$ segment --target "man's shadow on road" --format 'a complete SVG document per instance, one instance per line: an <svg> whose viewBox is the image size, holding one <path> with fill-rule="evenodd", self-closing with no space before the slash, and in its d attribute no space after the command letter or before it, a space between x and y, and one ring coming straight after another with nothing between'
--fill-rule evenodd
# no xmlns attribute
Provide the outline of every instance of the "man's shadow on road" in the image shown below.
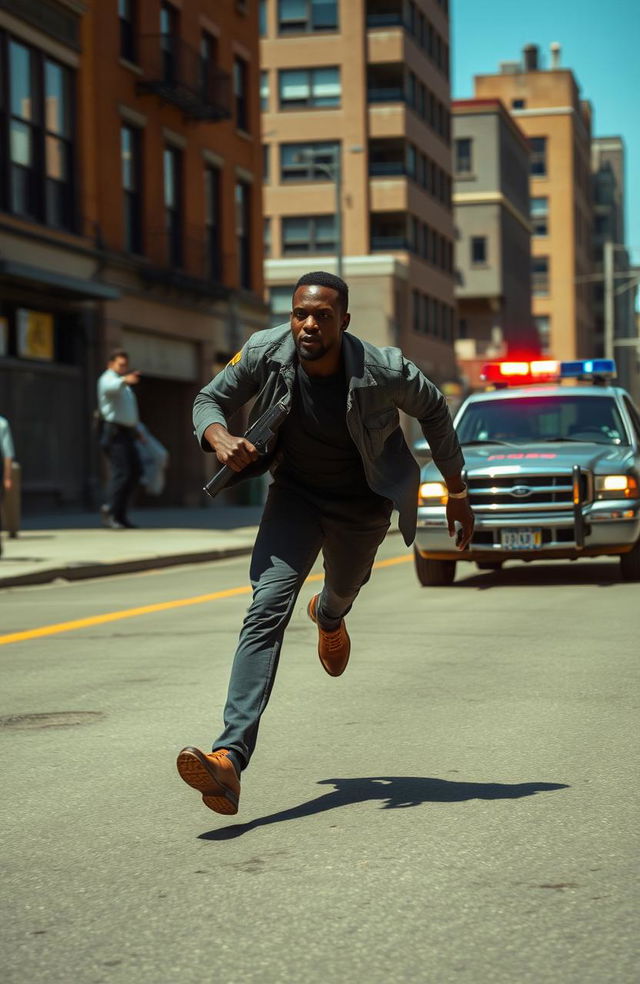
<svg viewBox="0 0 640 984"><path fill-rule="evenodd" d="M322 780L317 784L334 786L333 790L305 803L248 822L206 832L200 835L200 839L218 841L238 837L254 829L276 823L303 818L341 807L369 801L381 801L381 809L393 809L413 807L428 803L453 803L476 799L514 799L532 795L541 792L568 788L567 784L538 782L514 784L492 783L476 783L425 777L395 776L339 778Z"/></svg>

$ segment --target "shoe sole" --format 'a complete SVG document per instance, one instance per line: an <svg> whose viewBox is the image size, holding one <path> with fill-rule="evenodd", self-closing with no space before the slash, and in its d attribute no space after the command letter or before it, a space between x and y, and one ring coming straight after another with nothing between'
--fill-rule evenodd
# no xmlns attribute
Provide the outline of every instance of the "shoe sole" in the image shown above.
<svg viewBox="0 0 640 984"><path fill-rule="evenodd" d="M215 812L226 815L237 815L239 798L231 789L219 781L211 770L209 764L204 756L197 748L183 750L179 755L177 761L177 768L180 776L184 782L201 793L203 802L208 808Z"/></svg>

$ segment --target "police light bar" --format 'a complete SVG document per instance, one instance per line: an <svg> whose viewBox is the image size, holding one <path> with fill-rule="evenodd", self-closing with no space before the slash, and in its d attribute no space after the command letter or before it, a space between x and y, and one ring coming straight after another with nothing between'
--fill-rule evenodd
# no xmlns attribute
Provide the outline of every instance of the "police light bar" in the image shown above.
<svg viewBox="0 0 640 984"><path fill-rule="evenodd" d="M517 361L508 361L489 363L482 368L480 378L485 382L501 386L512 384L531 384L557 381L564 378L580 378L591 377L610 378L616 375L615 361L610 359L588 359L569 361L547 360Z"/></svg>
<svg viewBox="0 0 640 984"><path fill-rule="evenodd" d="M596 376L608 378L615 377L617 373L615 361L612 359L589 359L587 360L561 361L559 364L559 374L560 378L574 377L591 377Z"/></svg>

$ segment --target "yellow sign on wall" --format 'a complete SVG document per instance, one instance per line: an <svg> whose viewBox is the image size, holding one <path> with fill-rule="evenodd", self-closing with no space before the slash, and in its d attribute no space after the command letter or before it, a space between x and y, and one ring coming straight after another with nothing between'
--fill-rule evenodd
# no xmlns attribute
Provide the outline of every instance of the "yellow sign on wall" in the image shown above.
<svg viewBox="0 0 640 984"><path fill-rule="evenodd" d="M19 308L16 312L17 332L17 348L19 357L46 360L54 360L54 318L50 313Z"/></svg>

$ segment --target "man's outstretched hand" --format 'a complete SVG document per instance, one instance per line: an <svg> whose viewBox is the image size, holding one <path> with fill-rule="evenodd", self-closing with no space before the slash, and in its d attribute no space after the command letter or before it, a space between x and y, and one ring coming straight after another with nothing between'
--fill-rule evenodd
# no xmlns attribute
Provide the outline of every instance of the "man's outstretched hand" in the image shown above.
<svg viewBox="0 0 640 984"><path fill-rule="evenodd" d="M466 548L472 537L475 523L474 515L469 504L468 497L461 499L454 499L449 497L447 501L446 510L446 515L449 534L451 537L456 536L456 544L457 548L462 551ZM461 528L456 535L455 522L460 523Z"/></svg>

